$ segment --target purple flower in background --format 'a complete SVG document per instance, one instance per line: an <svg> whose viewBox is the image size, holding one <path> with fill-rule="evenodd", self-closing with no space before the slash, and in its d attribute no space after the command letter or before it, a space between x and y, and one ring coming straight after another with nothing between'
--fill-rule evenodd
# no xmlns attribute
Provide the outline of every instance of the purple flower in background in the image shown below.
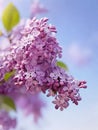
<svg viewBox="0 0 98 130"><path fill-rule="evenodd" d="M33 115L35 123L37 123L40 117L41 118L42 116L42 110L46 105L42 100L40 96L40 93L33 94L33 95L29 93L28 93L22 89L24 88L22 87L20 88L16 87L16 86L11 78L10 80L9 78L9 81L5 83L2 84L2 86L0 86L0 94L2 94L6 96L8 96L12 98L16 106L16 108L20 108L22 111L26 116Z"/></svg>
<svg viewBox="0 0 98 130"><path fill-rule="evenodd" d="M44 108L46 106L44 102L42 100L39 94L37 93L33 95L32 95L29 93L18 93L18 91L14 93L10 93L9 96L10 96L14 99L15 105L16 103L17 108L19 108L23 111L26 116L29 115L33 115L35 123L37 123L39 118L43 117L42 116L42 108Z"/></svg>
<svg viewBox="0 0 98 130"><path fill-rule="evenodd" d="M49 12L48 11L44 6L43 4L40 4L39 0L34 0L31 7L31 18L32 18L38 14L45 13Z"/></svg>
<svg viewBox="0 0 98 130"><path fill-rule="evenodd" d="M0 110L0 130L7 130L14 129L16 126L16 119L12 119L6 111L2 110L1 112Z"/></svg>
<svg viewBox="0 0 98 130"><path fill-rule="evenodd" d="M14 30L13 31L10 37L11 44L9 48L8 49L7 48L8 52L4 57L0 57L2 62L0 68L1 77L0 75L0 81L2 81L6 72L10 72L14 70L15 74L10 78L9 82L4 83L3 85L1 84L1 94L3 88L3 93L7 93L10 89L10 92L17 89L20 91L22 90L23 92L28 94L29 93L34 94L42 91L44 93L48 92L47 96L53 96L54 98L53 102L55 105L56 109L60 108L60 110L63 110L63 108L67 108L70 100L77 105L81 98L79 94L79 89L82 88L86 88L86 82L84 81L79 81L75 79L70 75L63 69L57 66L57 59L62 57L62 48L60 47L58 42L55 36L56 30L56 28L52 25L47 23L48 19L47 18L43 18L39 19L34 18L30 20L27 20L24 24L19 26ZM6 86L4 87L2 86L4 85Z"/></svg>

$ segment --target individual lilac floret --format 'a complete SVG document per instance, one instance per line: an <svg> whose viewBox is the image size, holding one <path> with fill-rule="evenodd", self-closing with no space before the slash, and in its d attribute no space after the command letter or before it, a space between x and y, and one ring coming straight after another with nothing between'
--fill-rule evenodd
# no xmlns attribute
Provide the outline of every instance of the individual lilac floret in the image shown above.
<svg viewBox="0 0 98 130"><path fill-rule="evenodd" d="M59 45L57 39L55 38L56 28L53 26L47 23L48 19L47 18L43 18L39 20L35 18L31 19L33 20L28 20L22 25L16 28L12 33L10 37L11 44L8 49L9 54L2 58L3 61L0 67L1 76L0 79L3 79L4 75L5 72L9 72L13 70L15 70L15 74L11 79L11 83L15 83L13 84L19 89L21 88L27 92L34 93L42 91L44 93L48 92L47 96L54 96L54 101L52 102L56 105L55 106L56 109L61 108L59 109L63 110L63 108L67 108L70 100L77 105L78 103L81 99L79 95L79 89L82 88L86 88L86 82L84 81L78 81L76 80L63 69L57 66L57 58L60 58L62 55L62 49ZM8 86L7 83L6 86Z"/></svg>
<svg viewBox="0 0 98 130"><path fill-rule="evenodd" d="M16 126L16 119L12 119L6 111L1 110L0 113L0 130L7 130L14 129Z"/></svg>

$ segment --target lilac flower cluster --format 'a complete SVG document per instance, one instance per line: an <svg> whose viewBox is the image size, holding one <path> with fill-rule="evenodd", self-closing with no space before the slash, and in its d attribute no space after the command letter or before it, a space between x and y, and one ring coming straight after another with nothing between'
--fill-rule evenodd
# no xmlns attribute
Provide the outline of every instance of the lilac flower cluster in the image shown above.
<svg viewBox="0 0 98 130"><path fill-rule="evenodd" d="M86 88L86 82L84 81L80 81L76 80L63 69L57 66L57 58L61 58L62 54L62 48L60 47L58 42L56 38L55 39L56 28L50 24L47 23L48 19L47 18L43 18L39 20L35 18L31 19L33 20L27 20L23 25L19 26L14 30L13 31L9 39L10 39L11 44L9 48L7 49L8 53L3 57L1 58L2 62L0 66L0 81L2 81L6 72L9 72L15 70L15 73L10 80L11 82L9 83L14 83L14 87L20 90L32 93L32 94L38 92L42 91L44 93L48 92L47 96L53 96L54 98L53 102L55 105L56 109L60 108L60 110L63 110L63 108L67 108L70 100L77 105L79 103L77 102L81 100L79 93L79 89L82 88ZM8 86L6 82L5 89L6 85L11 91L11 88L13 88L12 84Z"/></svg>
<svg viewBox="0 0 98 130"><path fill-rule="evenodd" d="M16 126L16 119L12 119L6 111L0 111L0 130L7 130L14 129Z"/></svg>

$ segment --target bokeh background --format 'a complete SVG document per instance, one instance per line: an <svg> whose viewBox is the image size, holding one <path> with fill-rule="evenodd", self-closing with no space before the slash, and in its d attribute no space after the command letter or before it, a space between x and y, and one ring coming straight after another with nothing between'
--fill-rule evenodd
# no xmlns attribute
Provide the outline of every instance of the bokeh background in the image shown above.
<svg viewBox="0 0 98 130"><path fill-rule="evenodd" d="M49 18L49 22L56 26L58 32L57 35L58 40L63 49L63 56L61 60L66 63L69 69L69 72L73 75L78 79L85 79L87 82L88 87L85 91L81 91L81 94L82 100L77 107L73 104L71 104L67 109L62 112L54 109L54 105L51 103L51 99L46 98L43 94L42 96L43 100L47 103L47 107L43 110L43 118L39 120L39 124L34 124L32 117L28 117L28 118L23 115L21 111L18 110L18 114L17 115L19 124L16 130L98 130L98 57L98 4L98 0L40 0L40 3L49 11L36 16L39 18L42 17L47 17ZM33 2L33 0L0 0L0 16L1 16L3 8L11 1L14 3L19 10L22 19L26 19L30 17L30 9ZM0 29L3 29L2 23L0 21Z"/></svg>

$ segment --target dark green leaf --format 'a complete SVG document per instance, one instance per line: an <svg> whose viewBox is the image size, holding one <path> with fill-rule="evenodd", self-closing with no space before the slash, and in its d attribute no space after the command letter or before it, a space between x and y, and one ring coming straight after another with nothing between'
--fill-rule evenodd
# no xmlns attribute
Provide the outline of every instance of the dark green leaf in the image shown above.
<svg viewBox="0 0 98 130"><path fill-rule="evenodd" d="M8 97L9 96L0 95L0 109L5 109L7 111L11 110L15 110L16 112L16 107L14 101L13 102L12 98Z"/></svg>
<svg viewBox="0 0 98 130"><path fill-rule="evenodd" d="M9 3L8 5L4 10L2 16L2 21L4 26L7 31L11 31L14 26L17 25L20 19L19 11L17 9L13 4L14 3Z"/></svg>
<svg viewBox="0 0 98 130"><path fill-rule="evenodd" d="M67 72L68 70L68 68L66 64L61 61L57 61L57 66L58 66L66 70Z"/></svg>

